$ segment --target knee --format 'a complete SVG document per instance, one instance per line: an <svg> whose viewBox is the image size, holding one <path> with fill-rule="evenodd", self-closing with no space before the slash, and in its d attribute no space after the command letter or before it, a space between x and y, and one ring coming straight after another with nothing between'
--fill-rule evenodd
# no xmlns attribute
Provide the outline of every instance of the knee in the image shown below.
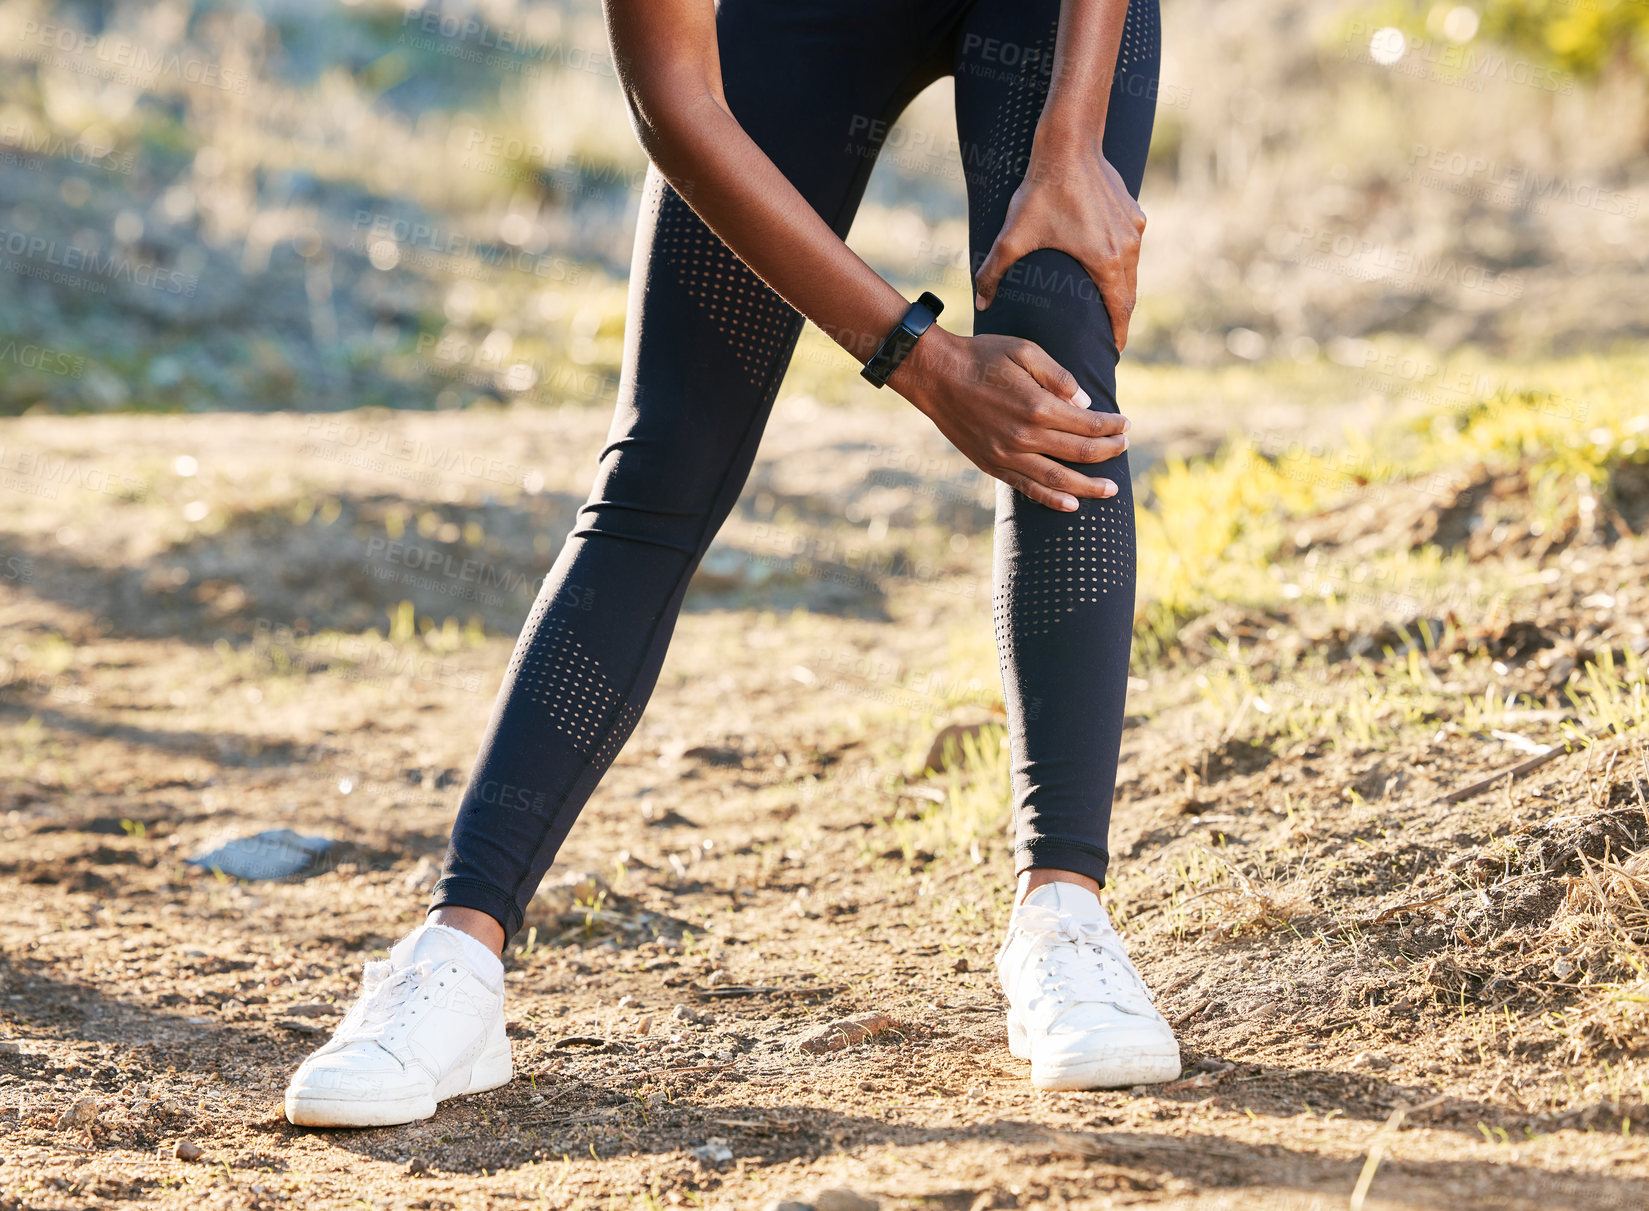
<svg viewBox="0 0 1649 1211"><path fill-rule="evenodd" d="M990 307L975 316L975 332L1017 336L1034 342L1078 378L1100 409L1115 410L1114 380L1117 357L1109 316L1100 290L1078 261L1059 249L1037 249L1011 264L1001 280Z"/></svg>

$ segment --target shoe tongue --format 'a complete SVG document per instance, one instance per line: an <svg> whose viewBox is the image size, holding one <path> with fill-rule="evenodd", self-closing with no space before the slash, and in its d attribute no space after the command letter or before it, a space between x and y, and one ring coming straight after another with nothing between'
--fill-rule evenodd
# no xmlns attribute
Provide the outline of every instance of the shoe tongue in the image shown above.
<svg viewBox="0 0 1649 1211"><path fill-rule="evenodd" d="M424 925L410 932L396 943L390 953L390 959L395 968L411 966L425 959L437 964L455 958L462 960L465 952L461 941L452 930L437 926Z"/></svg>
<svg viewBox="0 0 1649 1211"><path fill-rule="evenodd" d="M1062 916L1069 916L1079 920L1094 920L1102 918L1104 914L1097 895L1085 888L1070 882L1052 882L1038 887L1028 894L1022 904L1053 909Z"/></svg>

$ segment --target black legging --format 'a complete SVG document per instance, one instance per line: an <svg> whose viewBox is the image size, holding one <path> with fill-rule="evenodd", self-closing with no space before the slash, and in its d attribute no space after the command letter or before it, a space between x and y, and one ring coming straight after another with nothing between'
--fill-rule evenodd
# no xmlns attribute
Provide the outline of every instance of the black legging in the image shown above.
<svg viewBox="0 0 1649 1211"><path fill-rule="evenodd" d="M655 170L648 169L635 243L617 407L592 491L544 583L519 638L462 801L433 903L482 909L512 934L576 817L636 723L656 682L690 577L741 491L804 320L736 257ZM1023 175L1053 62L1060 0L721 0L716 19L725 98L734 117L816 210L845 238L887 128L916 94L945 73L955 74L956 118L969 203L972 265L983 261ZM1126 455L1102 464L1066 464L1117 483L1118 493L1065 514L997 484L993 606L1011 746L1017 869L1053 866L1103 880L1129 661L1135 589L1133 499ZM1116 412L1114 343L1105 307L1091 279L1067 253L1043 248L1012 265L989 309L975 315L974 331L1028 337L1074 374L1099 409ZM1159 53L1158 0L1132 0L1103 132L1105 154L1137 197L1153 124Z"/></svg>

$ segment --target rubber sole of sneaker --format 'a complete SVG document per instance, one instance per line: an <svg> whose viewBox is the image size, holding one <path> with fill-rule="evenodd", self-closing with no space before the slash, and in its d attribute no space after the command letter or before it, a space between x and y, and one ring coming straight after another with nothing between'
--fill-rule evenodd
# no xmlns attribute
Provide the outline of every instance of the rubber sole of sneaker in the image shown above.
<svg viewBox="0 0 1649 1211"><path fill-rule="evenodd" d="M1178 1048L1132 1052L1063 1065L1039 1064L1034 1060L1025 1029L1011 1015L1009 1019L1009 1050L1015 1057L1032 1062L1031 1082L1035 1088L1051 1090L1077 1090L1118 1088L1170 1082L1180 1077L1182 1066Z"/></svg>
<svg viewBox="0 0 1649 1211"><path fill-rule="evenodd" d="M434 1115L440 1102L500 1087L513 1078L513 1061L508 1043L504 1047L482 1055L466 1070L455 1070L438 1086L434 1095L422 1094L391 1100L308 1096L288 1088L285 1098L286 1117L293 1125L313 1127L375 1127L401 1125L430 1118Z"/></svg>
<svg viewBox="0 0 1649 1211"><path fill-rule="evenodd" d="M1178 1078L1183 1070L1177 1048L1172 1054L1135 1052L1127 1056L1113 1056L1079 1065L1045 1066L1032 1062L1031 1083L1035 1088L1047 1090L1087 1090L1124 1088L1170 1082Z"/></svg>

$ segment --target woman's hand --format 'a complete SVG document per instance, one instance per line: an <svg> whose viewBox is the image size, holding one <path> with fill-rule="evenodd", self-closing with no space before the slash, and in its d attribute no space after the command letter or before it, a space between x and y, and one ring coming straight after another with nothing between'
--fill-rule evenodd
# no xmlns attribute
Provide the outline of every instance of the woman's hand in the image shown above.
<svg viewBox="0 0 1649 1211"><path fill-rule="evenodd" d="M988 309L1004 273L1023 256L1040 248L1056 248L1078 260L1099 289L1109 315L1118 352L1125 347L1130 317L1135 304L1138 258L1146 217L1113 167L1103 156L1099 131L1064 135L1039 128L1024 179L1010 201L1004 224L975 277L977 309Z"/></svg>
<svg viewBox="0 0 1649 1211"><path fill-rule="evenodd" d="M1002 335L958 336L932 324L888 379L887 383L929 417L952 444L980 469L1043 505L1068 512L1079 508L1078 497L1102 498L1114 495L1118 485L1107 479L1091 477L1055 462L1055 458L1080 463L1098 463L1115 457L1127 448L1128 419L1116 413L1089 410L1090 400L1071 374L1033 341Z"/></svg>

